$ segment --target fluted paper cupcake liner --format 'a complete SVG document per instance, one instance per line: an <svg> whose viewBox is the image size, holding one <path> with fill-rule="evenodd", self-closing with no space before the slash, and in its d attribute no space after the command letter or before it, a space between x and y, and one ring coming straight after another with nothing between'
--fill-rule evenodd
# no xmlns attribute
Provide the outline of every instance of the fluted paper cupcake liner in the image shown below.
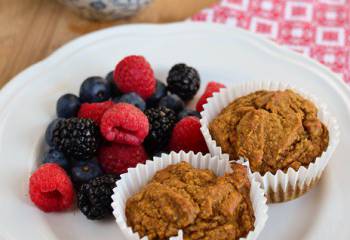
<svg viewBox="0 0 350 240"><path fill-rule="evenodd" d="M155 174L159 170L163 169L169 165L185 161L191 164L194 168L207 169L212 170L217 176L221 176L228 172L232 172L229 161L227 160L219 159L219 157L213 157L209 154L203 155L201 153L195 154L192 152L186 153L182 151L178 153L172 152L169 154L164 154L160 157L155 157L152 161L148 160L145 164L139 164L134 168L128 169L128 173L121 175L121 179L117 181L112 197L113 201L112 205L113 209L113 213L120 228L126 238L135 240L140 239L138 233L134 233L131 227L127 226L127 220L125 214L126 201L130 197L141 190L141 188L147 184ZM254 230L249 232L246 238L242 238L239 240L255 240L263 228L267 219L267 210L266 199L259 183L252 178L252 175L248 174L251 182L250 196L255 216ZM183 234L182 230L179 230L178 235L170 238L172 240L179 240L183 239ZM147 240L147 237L143 237L142 240Z"/></svg>
<svg viewBox="0 0 350 240"><path fill-rule="evenodd" d="M329 144L325 152L306 167L302 166L297 171L290 167L286 172L279 170L273 175L270 171L263 175L258 172L254 172L253 176L256 181L260 183L264 190L269 203L278 202L282 202L294 199L302 195L312 188L319 180L331 157L338 144L340 136L339 127L335 118L330 114L326 105L322 103L314 96L292 86L286 83L271 81L254 81L235 86L221 89L219 93L214 93L212 97L208 99L208 103L204 105L204 109L201 113L201 129L211 154L227 160L229 159L228 153L223 153L221 147L217 145L216 141L212 138L208 127L210 122L227 106L234 100L242 96L244 96L259 90L281 90L290 89L296 92L305 98L313 102L318 109L318 118L327 126L329 133Z"/></svg>

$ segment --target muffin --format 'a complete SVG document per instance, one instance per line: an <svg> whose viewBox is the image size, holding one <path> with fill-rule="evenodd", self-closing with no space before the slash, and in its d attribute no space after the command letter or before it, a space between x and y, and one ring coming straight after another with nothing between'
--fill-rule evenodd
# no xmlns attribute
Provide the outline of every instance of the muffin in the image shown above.
<svg viewBox="0 0 350 240"><path fill-rule="evenodd" d="M233 169L233 173L229 173L218 178L212 171L203 169L196 169L186 162L182 162L177 164L171 165L164 169L157 172L148 184L139 192L128 199L126 205L126 216L128 225L142 237L147 236L149 240L158 239L166 239L176 235L181 228L184 233L184 239L238 239L241 237L246 237L249 231L254 230L254 216L251 202L249 196L250 188L250 184L245 167L238 164L232 165Z"/></svg>
<svg viewBox="0 0 350 240"><path fill-rule="evenodd" d="M205 155L181 152L177 154L173 152L169 155L164 155L160 158L155 158L153 162L149 161L145 165L141 165L125 174L117 184L112 204L117 221L124 234L130 239L140 239L145 237L151 239L255 239L261 230L267 218L266 212L267 208L263 192L260 188L258 183L251 179L245 166L238 164L231 165L228 161ZM141 174L145 179L137 183L137 186L131 187L132 183L131 179L140 179Z"/></svg>
<svg viewBox="0 0 350 240"><path fill-rule="evenodd" d="M236 99L227 106L221 112L209 125L209 130L211 135L224 152L229 154L231 159L236 160L242 157L248 160L252 171L257 172L263 175L267 172L276 173L279 169L286 172L290 167L297 170L302 166L306 167L318 157L327 149L329 141L329 134L326 126L318 119L316 106L310 101L304 98L290 89L281 91L257 91L242 97Z"/></svg>
<svg viewBox="0 0 350 240"><path fill-rule="evenodd" d="M258 82L247 82L235 87L224 89L210 98L202 113L201 129L211 154L226 159L243 161L248 163L255 180L261 183L269 202L283 202L297 198L312 188L319 181L324 170L339 141L339 128L335 119L329 112L325 104L320 104L318 100L312 96L294 88L287 84L277 82L262 81Z"/></svg>

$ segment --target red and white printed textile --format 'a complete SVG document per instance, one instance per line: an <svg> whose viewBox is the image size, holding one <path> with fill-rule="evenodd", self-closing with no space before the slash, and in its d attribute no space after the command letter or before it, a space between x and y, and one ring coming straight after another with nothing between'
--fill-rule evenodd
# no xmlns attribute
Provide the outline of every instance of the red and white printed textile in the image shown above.
<svg viewBox="0 0 350 240"><path fill-rule="evenodd" d="M331 68L334 72L339 73L348 84L350 84L350 0L221 0L219 3L194 15L191 20L220 23L240 27L265 36L277 42L301 53L311 57Z"/></svg>

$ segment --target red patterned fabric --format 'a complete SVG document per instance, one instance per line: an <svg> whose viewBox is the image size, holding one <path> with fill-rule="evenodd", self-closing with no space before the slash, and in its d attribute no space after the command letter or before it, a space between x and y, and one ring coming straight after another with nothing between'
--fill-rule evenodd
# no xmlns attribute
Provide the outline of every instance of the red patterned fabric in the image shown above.
<svg viewBox="0 0 350 240"><path fill-rule="evenodd" d="M350 0L222 0L219 4L215 5L211 8L202 11L192 17L192 21L201 21L221 23L241 27L263 35L277 42L301 53L310 56L329 67L335 72L340 74L346 82L350 84Z"/></svg>

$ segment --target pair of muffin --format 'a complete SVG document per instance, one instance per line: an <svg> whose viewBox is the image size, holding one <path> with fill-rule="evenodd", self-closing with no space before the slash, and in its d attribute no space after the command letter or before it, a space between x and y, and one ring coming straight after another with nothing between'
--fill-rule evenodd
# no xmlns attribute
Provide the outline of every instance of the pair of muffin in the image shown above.
<svg viewBox="0 0 350 240"><path fill-rule="evenodd" d="M265 194L269 202L281 202L293 199L303 194L318 182L338 142L339 134L336 122L330 115L325 107L309 96L302 96L285 84L263 83L248 83L238 87L223 90L208 101L202 113L202 131L213 158L199 154L181 152L163 156L129 171L117 184L113 205L118 223L125 235L131 239L210 239L256 239L267 218L266 212L267 208ZM231 165L229 170L230 160L239 160ZM260 193L260 184L264 191ZM229 165L222 169L224 163Z"/></svg>

